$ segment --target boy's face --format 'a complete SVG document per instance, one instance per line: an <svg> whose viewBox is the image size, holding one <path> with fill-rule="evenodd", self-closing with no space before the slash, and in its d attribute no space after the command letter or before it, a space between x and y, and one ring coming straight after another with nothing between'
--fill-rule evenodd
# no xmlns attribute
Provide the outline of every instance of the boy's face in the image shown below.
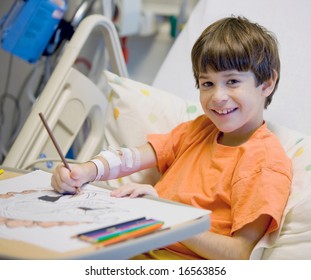
<svg viewBox="0 0 311 280"><path fill-rule="evenodd" d="M200 73L199 81L200 97L200 102L207 117L211 119L218 129L224 133L224 137L230 142L230 138L235 139L238 137L241 141L246 140L263 122L263 114L265 98L272 92L275 82L270 80L256 87L256 82L255 77L252 71L242 72L235 70L229 70L220 72L208 71L205 73Z"/></svg>

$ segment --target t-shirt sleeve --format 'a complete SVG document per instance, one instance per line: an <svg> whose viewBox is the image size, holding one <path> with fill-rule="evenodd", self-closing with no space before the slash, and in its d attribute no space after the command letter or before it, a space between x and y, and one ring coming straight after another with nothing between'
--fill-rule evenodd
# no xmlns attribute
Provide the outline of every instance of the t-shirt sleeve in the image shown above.
<svg viewBox="0 0 311 280"><path fill-rule="evenodd" d="M147 140L152 146L156 154L157 160L157 165L159 172L163 174L172 164L175 160L186 135L187 135L187 131L190 124L190 122L186 122L179 125L175 128L168 134L150 134L147 136Z"/></svg>
<svg viewBox="0 0 311 280"><path fill-rule="evenodd" d="M284 210L289 196L291 182L291 178L288 174L280 172L271 168L266 167L246 178L241 179L235 183L232 189L232 229L231 234L240 229L244 226L254 221L262 215L265 214L271 216L272 220L266 232L272 232L279 228Z"/></svg>

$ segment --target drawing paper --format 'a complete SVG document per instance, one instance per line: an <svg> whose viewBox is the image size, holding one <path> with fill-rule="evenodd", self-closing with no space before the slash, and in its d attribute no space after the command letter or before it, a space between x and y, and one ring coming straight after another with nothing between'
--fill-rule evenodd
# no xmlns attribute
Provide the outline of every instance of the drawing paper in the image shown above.
<svg viewBox="0 0 311 280"><path fill-rule="evenodd" d="M109 190L88 184L83 187L81 193L74 195L62 195L54 191L50 185L51 174L43 171L35 171L24 175L6 180L0 181L0 238L23 241L37 245L54 251L63 252L88 247L89 243L71 237L83 232L142 217L158 219L164 222L163 228L174 226L207 215L209 211L181 205L172 204L145 198L111 198Z"/></svg>

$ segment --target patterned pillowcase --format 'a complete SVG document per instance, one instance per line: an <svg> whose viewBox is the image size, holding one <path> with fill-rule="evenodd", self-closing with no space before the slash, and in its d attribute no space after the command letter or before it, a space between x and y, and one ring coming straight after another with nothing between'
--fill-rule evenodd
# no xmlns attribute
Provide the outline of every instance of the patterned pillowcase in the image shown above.
<svg viewBox="0 0 311 280"><path fill-rule="evenodd" d="M111 89L108 98L108 106L104 129L105 129L104 149L109 146L118 147L134 147L146 143L146 135L152 133L166 133L181 123L195 118L203 113L200 105L190 101L185 100L175 95L148 85L126 78L121 77L108 71L104 72L105 79ZM155 184L159 177L158 172L154 169L136 173L127 177L116 180L111 180L109 184L116 187L128 182Z"/></svg>

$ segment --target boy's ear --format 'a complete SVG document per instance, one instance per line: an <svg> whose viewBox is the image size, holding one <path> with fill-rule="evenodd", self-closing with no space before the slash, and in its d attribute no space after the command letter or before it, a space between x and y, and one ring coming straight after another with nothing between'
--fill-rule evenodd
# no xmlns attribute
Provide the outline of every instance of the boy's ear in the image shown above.
<svg viewBox="0 0 311 280"><path fill-rule="evenodd" d="M278 74L274 69L274 73L273 77L272 77L264 82L262 85L262 94L264 97L268 97L273 91L275 87L276 82L278 78Z"/></svg>

